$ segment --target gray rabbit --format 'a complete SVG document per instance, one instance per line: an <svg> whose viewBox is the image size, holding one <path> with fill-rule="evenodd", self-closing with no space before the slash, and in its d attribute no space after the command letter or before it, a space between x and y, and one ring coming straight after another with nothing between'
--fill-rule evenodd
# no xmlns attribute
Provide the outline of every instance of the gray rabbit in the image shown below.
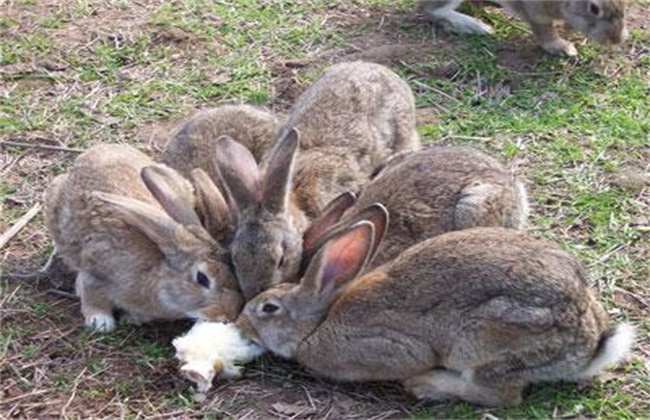
<svg viewBox="0 0 650 420"><path fill-rule="evenodd" d="M317 374L343 381L400 380L406 389L419 398L436 400L456 398L487 406L515 405L521 401L523 388L531 382L573 380L593 376L625 355L634 341L634 329L626 324L613 325L593 290L589 289L582 266L575 258L549 241L537 239L517 230L501 228L476 228L447 233L416 244L388 263L362 274L378 247L377 240L386 229L388 213L376 204L370 218L340 230L325 243L312 260L299 284L284 283L266 291L247 303L235 325L252 341L283 357L293 359Z"/></svg>
<svg viewBox="0 0 650 420"><path fill-rule="evenodd" d="M557 55L576 56L578 52L572 43L560 37L554 26L555 22L562 21L572 28L581 32L600 43L605 44L620 44L627 38L627 30L625 22L625 0L494 0L528 23L536 38L544 50L551 54ZM453 31L463 33L489 34L493 31L490 26L476 19L455 10L464 0L419 0L420 6L433 21L443 22Z"/></svg>
<svg viewBox="0 0 650 420"><path fill-rule="evenodd" d="M359 213L376 202L382 203L391 215L391 221L386 235L370 267L376 267L394 258L415 243L450 231L478 227L504 227L519 229L524 227L529 211L526 192L522 183L493 158L473 148L452 146L431 146L415 152L405 152L394 155L362 189L357 200L345 194L334 200L312 224L304 237L303 247L307 258L318 250L336 222L349 225L351 218L358 218Z"/></svg>
<svg viewBox="0 0 650 420"><path fill-rule="evenodd" d="M69 172L56 178L46 193L45 220L58 252L69 266L77 271L76 288L81 300L81 309L88 326L107 332L115 328L114 309L124 309L135 321L142 322L157 319L197 318L207 320L234 319L243 304L227 251L204 229L194 209L195 203L206 212L228 214L223 197L215 197L219 192L213 185L206 189L207 174L198 175L197 190L185 179L169 167L155 163L144 154L126 145L106 144L92 147L78 157Z"/></svg>

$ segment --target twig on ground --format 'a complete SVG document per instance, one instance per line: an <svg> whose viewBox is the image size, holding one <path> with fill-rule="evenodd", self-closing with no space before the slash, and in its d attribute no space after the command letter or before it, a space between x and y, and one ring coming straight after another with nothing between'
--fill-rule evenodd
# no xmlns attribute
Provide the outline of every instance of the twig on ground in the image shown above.
<svg viewBox="0 0 650 420"><path fill-rule="evenodd" d="M69 407L76 396L77 390L82 378L85 373L88 367L84 367L77 377L75 378L72 391L70 396L68 400L61 410L60 414L61 418L66 418L66 411L68 407Z"/></svg>
<svg viewBox="0 0 650 420"><path fill-rule="evenodd" d="M465 135L447 135L445 136L439 140L440 142L453 139L464 140L469 140L480 141L485 142L493 140L491 139L493 138L489 137L467 136Z"/></svg>
<svg viewBox="0 0 650 420"><path fill-rule="evenodd" d="M0 146L38 149L56 151L60 152L77 153L81 153L85 151L83 149L64 147L66 146L57 146L38 143L29 143L4 140L0 142Z"/></svg>
<svg viewBox="0 0 650 420"><path fill-rule="evenodd" d="M35 396L44 394L49 392L51 391L44 389L46 390L36 390L31 392L6 399L3 400L1 404L6 404L17 401L23 399Z"/></svg>
<svg viewBox="0 0 650 420"><path fill-rule="evenodd" d="M443 91L432 86L430 86L416 79L410 81L417 86L429 91L431 91L439 95L451 100L455 103L458 104L462 102L458 99L450 95Z"/></svg>
<svg viewBox="0 0 650 420"><path fill-rule="evenodd" d="M618 292L626 295L629 296L648 309L650 309L650 302L645 299L639 295L619 287L615 287L615 292Z"/></svg>
<svg viewBox="0 0 650 420"><path fill-rule="evenodd" d="M78 300L79 298L76 294L56 289L49 289L48 288L47 293L56 296L58 296L70 299Z"/></svg>
<svg viewBox="0 0 650 420"><path fill-rule="evenodd" d="M40 203L37 203L26 213L11 227L5 232L0 236L0 250L32 220L38 213L41 209Z"/></svg>
<svg viewBox="0 0 650 420"><path fill-rule="evenodd" d="M57 251L55 247L54 249L50 254L45 264L38 270L33 272L27 273L11 273L11 272L4 274L0 273L0 278L4 279L17 280L39 280L47 275L57 255Z"/></svg>

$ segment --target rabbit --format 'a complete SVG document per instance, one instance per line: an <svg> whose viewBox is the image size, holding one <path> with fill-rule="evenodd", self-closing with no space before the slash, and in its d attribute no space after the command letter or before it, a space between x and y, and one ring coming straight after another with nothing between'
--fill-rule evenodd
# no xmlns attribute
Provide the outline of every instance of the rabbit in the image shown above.
<svg viewBox="0 0 650 420"><path fill-rule="evenodd" d="M170 141L159 156L158 160L188 177L193 168L202 168L212 180L217 176L213 170L216 139L223 135L229 136L246 146L253 154L258 162L271 147L281 126L279 120L274 114L253 106L242 104L228 104L198 112L177 128Z"/></svg>
<svg viewBox="0 0 650 420"><path fill-rule="evenodd" d="M415 107L413 95L407 83L386 67L371 63L353 62L335 65L327 69L319 79L302 94L289 114L273 148L263 157L259 168L253 154L244 146L226 135L217 140L217 166L225 184L237 207L237 227L231 250L236 273L246 300L270 286L296 278L302 258L302 242L308 226L334 198L349 190L356 191L366 182L376 166L394 152L419 149L419 138L415 126Z"/></svg>
<svg viewBox="0 0 650 420"><path fill-rule="evenodd" d="M553 55L577 56L578 52L572 43L560 37L554 26L554 22L563 21L570 27L581 32L602 44L619 44L625 41L628 35L625 20L625 0L495 0L495 2L502 5L528 23L535 37L545 51ZM464 0L419 0L420 8L435 22L445 22L454 32L485 34L492 33L492 27L476 19L455 10Z"/></svg>
<svg viewBox="0 0 650 420"><path fill-rule="evenodd" d="M537 239L517 230L502 228L476 228L446 233L415 244L393 260L361 275L376 249L375 224L381 232L386 221L362 221L339 231L318 252L298 284L285 283L265 291L246 304L235 324L245 337L281 357L294 359L316 374L343 381L399 380L416 398L438 400L454 397L485 406L503 406L519 404L525 386L531 382L587 379L624 356L634 342L634 328L626 324L613 325L594 292L589 289L582 266L578 260L549 241Z"/></svg>
<svg viewBox="0 0 650 420"><path fill-rule="evenodd" d="M295 128L300 134L300 156L296 163L295 190L303 209L310 218L316 217L325 205L347 189L358 190L377 167L393 154L405 150L412 151L420 148L420 140L416 129L414 96L407 83L387 67L373 63L356 61L337 64L326 69L319 79L300 96L288 115L280 136Z"/></svg>
<svg viewBox="0 0 650 420"><path fill-rule="evenodd" d="M482 226L506 227L523 230L529 211L527 196L524 185L517 180L494 159L475 149L467 147L433 145L415 152L398 154L388 160L378 174L363 187L356 202L351 206L349 202L339 203L339 214L343 214L341 224L349 224L348 219L375 202L381 202L392 216L387 234L369 268L373 268L391 260L415 243L450 231ZM312 255L326 238L327 226L322 226L320 232L314 232L312 242L305 245L305 259ZM332 217L328 222L332 225L339 221Z"/></svg>
<svg viewBox="0 0 650 420"><path fill-rule="evenodd" d="M135 322L143 322L158 319L198 318L208 320L234 320L243 302L226 250L202 226L192 206L195 196L192 185L175 171L162 164L156 164L144 154L129 146L117 144L96 145L80 155L69 172L56 177L45 196L45 220L58 252L69 266L77 271L76 290L81 300L81 309L87 326L108 333L117 325L112 311L119 308L126 311ZM199 200L218 190L196 192ZM222 198L202 200L208 203L225 203ZM209 208L213 212L229 212L227 208ZM198 190L204 185L197 182Z"/></svg>

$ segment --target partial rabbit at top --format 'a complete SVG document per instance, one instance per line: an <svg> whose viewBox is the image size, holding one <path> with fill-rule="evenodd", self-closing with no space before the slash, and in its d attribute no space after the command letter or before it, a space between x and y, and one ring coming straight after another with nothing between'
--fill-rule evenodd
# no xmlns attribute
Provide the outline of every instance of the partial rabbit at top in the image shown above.
<svg viewBox="0 0 650 420"><path fill-rule="evenodd" d="M175 132L172 138L159 157L159 161L175 169L187 177L193 168L202 168L213 180L217 177L214 168L214 157L216 153L216 139L224 135L229 136L242 144L249 149L257 161L271 148L281 126L280 122L272 113L253 106L242 104L229 104L198 112L182 124Z"/></svg>
<svg viewBox="0 0 650 420"><path fill-rule="evenodd" d="M627 31L625 21L625 0L494 0L514 13L527 22L543 49L554 55L576 56L578 52L572 43L560 37L553 23L563 21L570 27L581 32L600 43L605 44L620 44L627 38ZM464 0L420 0L419 4L426 14L435 22L443 22L453 31L463 33L470 33L487 34L492 32L492 28L479 20L464 14L455 10Z"/></svg>
<svg viewBox="0 0 650 420"><path fill-rule="evenodd" d="M316 217L331 200L348 190L356 191L367 181L375 168L392 153L419 148L419 140L415 125L414 99L408 84L387 68L373 63L353 62L332 66L311 86L301 96L290 113L275 146L263 159L259 169L252 153L242 145L227 136L219 138L216 158L221 174L238 208L238 222L234 240L231 247L233 263L245 298L249 299L268 287L295 278L301 263L303 236L312 218Z"/></svg>
<svg viewBox="0 0 650 420"><path fill-rule="evenodd" d="M165 147L158 160L163 163L180 172L183 176L188 177L193 169L200 168L224 195L229 207L235 206L215 167L216 141L220 136L229 136L246 146L252 153L257 161L261 160L262 156L272 148L280 127L280 122L272 113L253 106L242 104L228 104L198 112L182 124L175 132L171 140ZM214 215L203 213L197 208L202 221L213 235L227 240L232 239L236 214L232 212L232 219L225 221L220 219L214 220Z"/></svg>
<svg viewBox="0 0 650 420"><path fill-rule="evenodd" d="M415 152L398 154L386 162L371 181L364 186L357 200L343 197L334 201L314 224L311 237L305 239L304 248L307 259L316 252L328 236L328 224L337 223L336 217L344 213L341 224L349 225L351 218L357 218L362 211L374 203L379 202L387 208L391 218L387 233L370 267L376 267L394 258L415 243L451 231L479 227L503 227L520 229L524 226L529 212L526 192L524 186L496 160L474 148L436 145ZM320 224L319 231L314 228Z"/></svg>
<svg viewBox="0 0 650 420"><path fill-rule="evenodd" d="M58 252L69 266L78 271L76 286L86 324L102 331L111 331L115 328L114 309L123 309L137 322L159 319L197 318L208 320L234 319L243 303L227 252L202 226L193 208L193 203L212 214L221 214L225 220L229 211L223 197L215 197L219 192L212 184L206 186L207 175L198 170L193 173L197 182L196 192L189 182L169 167L155 163L144 154L126 145L107 144L95 146L80 155L69 172L56 178L46 194L45 220Z"/></svg>
<svg viewBox="0 0 650 420"><path fill-rule="evenodd" d="M500 228L476 228L447 233L416 244L388 263L361 275L378 246L375 231L385 231L386 219L375 215L372 221L361 221L333 235L316 254L299 284L281 284L262 293L247 303L235 324L250 340L285 358L293 358L312 372L338 380L358 381L401 380L406 389L420 398L437 400L455 398L490 406L519 404L525 386L532 382L582 379L593 376L625 355L634 341L634 328L625 324L614 325L594 293L588 287L583 269L576 259L551 242L534 238L516 230Z"/></svg>

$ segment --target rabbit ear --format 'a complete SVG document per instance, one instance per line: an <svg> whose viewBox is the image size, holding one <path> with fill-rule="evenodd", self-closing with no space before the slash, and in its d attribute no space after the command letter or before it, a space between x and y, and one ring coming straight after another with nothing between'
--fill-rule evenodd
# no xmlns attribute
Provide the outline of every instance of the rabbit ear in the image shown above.
<svg viewBox="0 0 650 420"><path fill-rule="evenodd" d="M303 246L303 256L302 256L300 273L304 273L314 255L327 241L336 236L348 226L352 226L360 222L365 221L372 223L374 230L374 240L368 260L367 265L371 262L378 250L379 246L386 234L388 226L389 214L386 208L381 203L377 203L365 208L361 211L340 224L336 225L325 231L316 238L311 243L307 243L308 247ZM340 196L335 201L341 198Z"/></svg>
<svg viewBox="0 0 650 420"><path fill-rule="evenodd" d="M254 157L246 147L228 136L222 136L216 140L216 161L217 167L226 184L231 195L240 210L254 206L259 205L262 200L260 176L259 169Z"/></svg>
<svg viewBox="0 0 650 420"><path fill-rule="evenodd" d="M301 283L301 287L312 293L316 298L315 306L319 304L328 305L331 298L339 289L357 276L365 268L374 240L374 229L373 224L367 221L362 221L342 231L330 239L319 251L312 261Z"/></svg>
<svg viewBox="0 0 650 420"><path fill-rule="evenodd" d="M374 228L374 239L371 251L368 258L368 263L370 263L374 257L387 232L389 221L389 213L385 206L380 203L374 203L374 204L364 209L353 217L349 223L355 223L358 221L367 221L371 222Z"/></svg>
<svg viewBox="0 0 650 420"><path fill-rule="evenodd" d="M203 224L212 237L218 240L227 240L234 228L234 224L231 211L222 193L205 172L201 168L197 168L191 171L192 179L196 189L197 202L196 204L204 223Z"/></svg>
<svg viewBox="0 0 650 420"><path fill-rule="evenodd" d="M283 212L286 208L290 190L291 179L295 158L298 150L299 140L299 132L293 127L284 137L280 139L265 168L264 181L264 189L263 198L265 207L273 214L277 214Z"/></svg>
<svg viewBox="0 0 650 420"><path fill-rule="evenodd" d="M114 208L121 216L123 221L139 230L153 242L156 243L167 259L178 257L180 251L175 241L177 229L183 227L158 208L142 201L127 197L96 191L92 194Z"/></svg>
<svg viewBox="0 0 650 420"><path fill-rule="evenodd" d="M164 165L152 165L143 168L140 174L142 179L149 190L173 220L184 225L200 225L200 221L192 206L194 199L192 190L187 181L183 178L174 170Z"/></svg>
<svg viewBox="0 0 650 420"><path fill-rule="evenodd" d="M326 206L318 217L311 224L303 236L303 252L311 253L318 249L317 246L325 233L329 231L339 220L344 213L356 202L356 195L348 191L340 195L334 199Z"/></svg>

